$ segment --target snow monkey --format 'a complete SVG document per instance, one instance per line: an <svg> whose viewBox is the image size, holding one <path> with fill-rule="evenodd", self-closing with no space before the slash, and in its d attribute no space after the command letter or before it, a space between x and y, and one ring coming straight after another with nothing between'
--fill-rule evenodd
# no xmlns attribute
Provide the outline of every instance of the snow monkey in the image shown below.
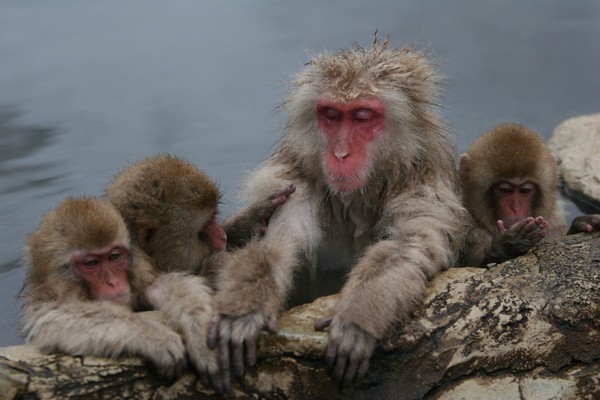
<svg viewBox="0 0 600 400"><path fill-rule="evenodd" d="M197 370L203 385L211 385L219 392L224 391L215 353L207 348L207 328L213 313L212 289L205 278L192 275L208 259L215 265L218 258L208 256L225 248L225 233L215 218L219 196L215 185L200 171L187 162L171 156L162 155L149 158L133 164L117 176L108 189L108 197L126 210L137 210L137 215L126 214L131 220L127 224L113 203L106 199L92 198L69 198L45 215L39 227L28 239L23 262L29 268L24 288L24 322L27 341L44 351L61 351L75 355L117 356L121 354L139 355L150 360L162 376L170 377L182 373L188 357ZM241 244L264 233L272 213L295 190L292 185L270 195L237 214L227 226ZM173 329L143 318L133 312L152 308L164 311ZM130 240L128 224L141 240Z"/></svg>
<svg viewBox="0 0 600 400"><path fill-rule="evenodd" d="M395 322L409 315L424 296L428 279L444 268L454 263L463 241L467 217L458 194L454 146L435 110L437 77L432 65L422 52L409 48L395 49L388 46L389 39L379 43L377 36L369 49L358 45L334 54L326 53L314 55L291 84L291 92L282 107L288 115L284 136L275 151L246 181L244 197L250 203L292 182L296 185L296 193L276 211L262 240L251 240L218 271L216 304L220 316L211 326L208 345L219 348L221 368L242 375L246 366L252 366L256 360L256 341L259 330L277 331L276 321L293 284L293 275L304 264L317 265L324 260L343 260L350 270L337 304L314 325L317 330L329 329L325 360L333 370L333 378L345 386L365 374L377 341L382 338Z"/></svg>
<svg viewBox="0 0 600 400"><path fill-rule="evenodd" d="M225 220L222 227L217 221L218 206L220 195L217 186L197 167L185 160L168 154L159 154L133 163L115 175L106 190L106 196L118 208L125 220L135 243L150 256L155 266L162 272L182 271L207 273L215 267L215 261L210 256L225 249L226 245L230 248L240 247L254 236L262 236L273 212L296 190L293 185L278 189L265 196L247 208L236 213Z"/></svg>
<svg viewBox="0 0 600 400"><path fill-rule="evenodd" d="M171 319L192 329L197 324L188 314L198 308L203 311L204 304L210 297L200 276L183 279L182 275L160 276L145 255L131 244L126 225L116 208L106 198L67 198L44 216L38 228L28 237L23 259L24 265L28 268L24 286L24 329L27 341L45 352L59 351L74 355L88 355L114 357L124 354L141 356L151 361L161 376L171 377L181 373L187 363L185 347L180 335L167 326L143 318L133 312L151 307L167 310L184 297L186 302ZM165 290L178 294L170 297L162 295ZM201 360L192 360L201 364Z"/></svg>
<svg viewBox="0 0 600 400"><path fill-rule="evenodd" d="M557 197L557 184L556 163L552 153L537 133L522 125L510 123L497 126L480 136L461 157L459 171L462 187L464 204L471 214L473 225L469 232L462 255L461 265L483 265L502 262L523 254L544 238L555 238L563 236L568 232L563 202ZM600 215L585 215L575 219L568 233L589 232L600 229Z"/></svg>

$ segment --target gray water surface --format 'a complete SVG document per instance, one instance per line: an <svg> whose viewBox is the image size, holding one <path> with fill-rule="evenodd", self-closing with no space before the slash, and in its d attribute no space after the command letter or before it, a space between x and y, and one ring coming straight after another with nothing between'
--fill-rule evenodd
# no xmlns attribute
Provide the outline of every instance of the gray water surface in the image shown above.
<svg viewBox="0 0 600 400"><path fill-rule="evenodd" d="M268 155L279 137L283 117L274 111L287 91L284 83L307 61L307 52L336 51L357 42L368 46L377 28L382 36L390 33L393 46L412 44L429 50L445 80L441 111L449 123L460 152L480 133L494 125L506 121L522 122L548 138L557 124L570 117L600 112L600 2L595 0L479 1L413 0L405 1L312 0L294 1L133 1L29 1L0 1L0 255L0 346L23 342L17 335L18 307L16 299L25 272L17 266L25 236L36 227L42 214L68 195L99 195L113 174L130 162L158 152L170 152L192 161L220 183L224 200L222 216L236 209L235 194L242 177ZM579 212L569 202L571 218Z"/></svg>

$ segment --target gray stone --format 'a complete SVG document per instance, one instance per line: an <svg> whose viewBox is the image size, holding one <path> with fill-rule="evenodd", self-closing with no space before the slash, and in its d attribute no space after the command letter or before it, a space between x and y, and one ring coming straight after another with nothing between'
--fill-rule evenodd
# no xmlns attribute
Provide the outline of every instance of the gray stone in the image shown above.
<svg viewBox="0 0 600 400"><path fill-rule="evenodd" d="M565 184L575 193L580 194L594 202L600 205L600 114L593 114L568 119L555 128L552 138L549 142L549 146L557 157L559 171Z"/></svg>
<svg viewBox="0 0 600 400"><path fill-rule="evenodd" d="M553 241L544 241L522 257L487 269L457 268L444 271L431 281L428 296L410 319L399 323L379 345L373 358L368 375L350 388L340 389L331 380L322 360L327 335L313 330L313 322L335 302L335 295L289 310L281 316L279 335L261 335L259 363L242 380L236 382L230 398L305 399L563 399L600 398L600 233L574 235ZM215 394L201 386L194 373L189 371L174 382L162 381L145 362L134 358L107 359L40 354L26 345L0 349L0 392L7 398L126 398L147 399L212 398Z"/></svg>

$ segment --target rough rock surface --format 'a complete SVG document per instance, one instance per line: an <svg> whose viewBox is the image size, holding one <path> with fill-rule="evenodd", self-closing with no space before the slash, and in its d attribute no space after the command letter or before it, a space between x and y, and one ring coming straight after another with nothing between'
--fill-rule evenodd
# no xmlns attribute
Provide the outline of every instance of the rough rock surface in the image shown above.
<svg viewBox="0 0 600 400"><path fill-rule="evenodd" d="M585 202L589 202L592 207L591 212L600 209L600 114L593 114L568 119L555 128L552 138L549 142L549 146L557 157L559 170L565 185Z"/></svg>
<svg viewBox="0 0 600 400"><path fill-rule="evenodd" d="M290 310L280 318L280 334L261 337L259 363L236 386L230 398L304 399L586 399L600 398L600 233L569 236L557 241L545 241L520 258L487 269L459 268L447 270L432 280L428 297L410 320L399 323L377 349L367 376L352 387L341 390L331 381L322 361L326 335L313 330L312 324L335 300L335 296L322 298L313 303ZM172 383L162 380L140 359L124 358L116 360L58 355L41 355L27 346L0 349L0 391L6 399L21 398L111 398L159 399L214 398L212 392L202 387L192 371Z"/></svg>

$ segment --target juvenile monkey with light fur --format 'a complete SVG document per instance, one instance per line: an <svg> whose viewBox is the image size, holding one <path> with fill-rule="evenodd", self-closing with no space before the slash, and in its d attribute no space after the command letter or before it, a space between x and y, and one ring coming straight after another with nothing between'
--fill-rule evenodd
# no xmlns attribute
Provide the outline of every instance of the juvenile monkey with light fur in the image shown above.
<svg viewBox="0 0 600 400"><path fill-rule="evenodd" d="M435 110L437 74L423 53L409 48L394 49L376 39L370 49L356 45L353 49L314 55L292 83L291 93L282 108L289 114L285 132L277 150L246 180L244 197L249 203L290 182L296 184L296 193L276 212L263 241L251 241L219 272L216 305L220 315L209 332L210 346L219 346L221 367L242 374L246 366L256 362L256 338L261 329L277 331L276 319L293 284L293 273L304 264L316 266L325 258L338 260L351 269L337 304L314 327L319 330L330 328L325 360L333 369L333 378L345 385L366 374L377 340L382 338L395 322L409 315L424 296L428 279L455 262L465 232L466 214L459 198L453 144Z"/></svg>

